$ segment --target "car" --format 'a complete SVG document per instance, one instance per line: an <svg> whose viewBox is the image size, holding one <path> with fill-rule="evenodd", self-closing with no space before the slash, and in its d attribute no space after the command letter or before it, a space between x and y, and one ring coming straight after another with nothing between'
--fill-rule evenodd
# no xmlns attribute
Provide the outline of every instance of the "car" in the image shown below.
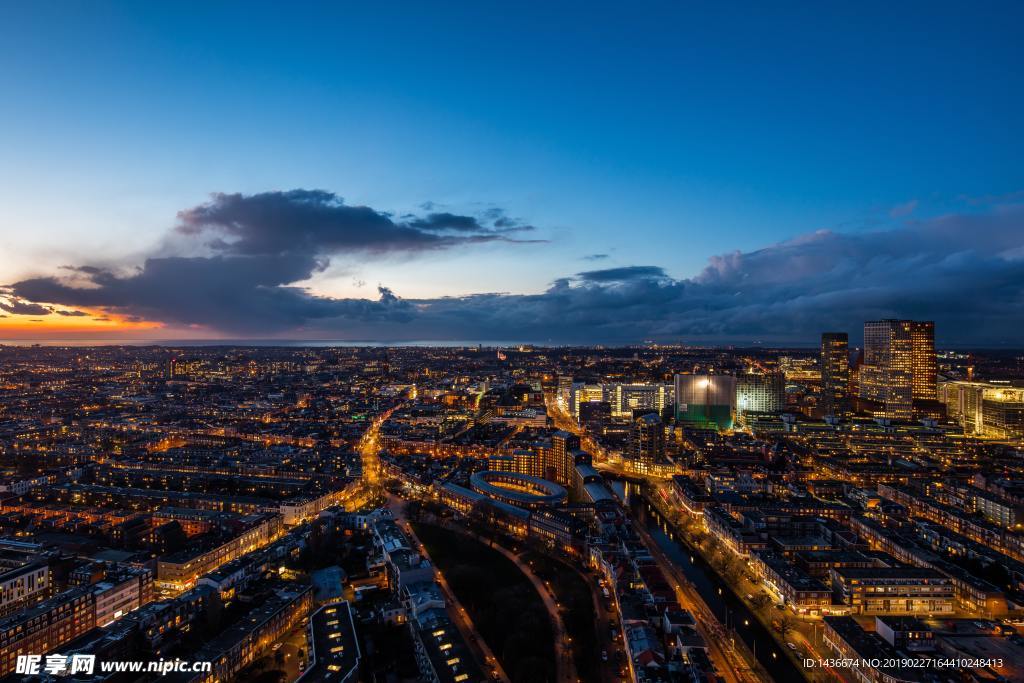
<svg viewBox="0 0 1024 683"><path fill-rule="evenodd" d="M602 650L601 653L601 657L602 661L608 661L608 655L607 650Z"/></svg>
<svg viewBox="0 0 1024 683"><path fill-rule="evenodd" d="M797 651L797 647L795 643L787 641L786 645L789 649L793 651Z"/></svg>

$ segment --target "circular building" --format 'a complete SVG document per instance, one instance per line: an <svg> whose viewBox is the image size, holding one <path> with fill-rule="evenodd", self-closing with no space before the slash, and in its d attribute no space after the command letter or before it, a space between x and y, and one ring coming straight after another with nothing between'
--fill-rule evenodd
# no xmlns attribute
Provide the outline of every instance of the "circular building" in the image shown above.
<svg viewBox="0 0 1024 683"><path fill-rule="evenodd" d="M553 482L533 476L511 472L489 470L471 474L470 483L472 489L492 499L520 507L530 508L551 507L567 502L568 494L565 488Z"/></svg>

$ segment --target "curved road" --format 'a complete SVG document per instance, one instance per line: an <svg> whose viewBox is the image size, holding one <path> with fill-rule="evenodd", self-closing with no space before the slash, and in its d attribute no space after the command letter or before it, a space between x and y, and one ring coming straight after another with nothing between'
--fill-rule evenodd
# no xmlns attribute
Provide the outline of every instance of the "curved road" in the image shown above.
<svg viewBox="0 0 1024 683"><path fill-rule="evenodd" d="M554 628L557 672L557 680L573 683L579 680L566 628L562 619L560 609L543 581L533 573L532 569L514 553L497 544L491 544L491 548L499 552L514 563L519 569L530 581L543 601L546 608L552 619L552 624Z"/></svg>
<svg viewBox="0 0 1024 683"><path fill-rule="evenodd" d="M435 563L431 559L431 564L436 568L436 579L443 592L449 607L448 611L454 622L462 634L465 642L474 652L483 670L494 669L502 683L509 683L510 680L499 661L484 639L479 634L468 614L447 582ZM405 532L423 556L430 558L426 548L416 535L411 525L404 516L404 500L392 494L388 494L388 505L393 514L393 518Z"/></svg>

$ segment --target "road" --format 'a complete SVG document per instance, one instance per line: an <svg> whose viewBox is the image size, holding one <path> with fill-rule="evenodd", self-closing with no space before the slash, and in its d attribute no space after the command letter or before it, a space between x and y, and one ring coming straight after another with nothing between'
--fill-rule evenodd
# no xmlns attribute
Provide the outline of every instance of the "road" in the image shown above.
<svg viewBox="0 0 1024 683"><path fill-rule="evenodd" d="M442 572L436 570L435 576L447 603L448 613L459 630L466 644L472 651L484 672L494 671L503 683L510 681L501 664L486 642L480 635L468 614L448 584ZM429 552L416 535L404 512L404 501L393 494L388 494L388 506L396 523L403 529L418 552L429 559Z"/></svg>
<svg viewBox="0 0 1024 683"><path fill-rule="evenodd" d="M379 457L380 445L380 429L383 423L401 406L397 406L375 417L370 426L361 438L357 449L361 457L363 482L371 487L379 486L382 480L381 471L381 465Z"/></svg>
<svg viewBox="0 0 1024 683"><path fill-rule="evenodd" d="M528 565L521 560L519 556L498 544L491 544L490 547L503 555L515 564L519 569L530 581L541 598L551 618L554 631L556 656L557 680L575 683L578 679L571 643L559 607L545 582L535 575Z"/></svg>
<svg viewBox="0 0 1024 683"><path fill-rule="evenodd" d="M643 524L635 520L634 528L663 573L674 587L678 603L694 615L698 632L708 646L708 653L718 670L726 680L743 683L770 681L771 679L759 671L752 656L745 652L741 641L736 648L736 642L692 586L686 576L664 552L647 531Z"/></svg>
<svg viewBox="0 0 1024 683"><path fill-rule="evenodd" d="M484 672L494 671L503 683L510 682L499 661L473 625L465 609L458 600L440 571L436 571L436 577L447 602L448 612L467 645L473 652ZM382 482L381 465L379 457L380 447L380 429L383 424L400 405L376 417L370 427L364 434L360 442L358 451L362 458L363 481L370 488L379 488ZM404 513L404 501L393 494L387 494L387 504L395 521L401 526L419 552L429 558L427 550L416 536Z"/></svg>
<svg viewBox="0 0 1024 683"><path fill-rule="evenodd" d="M742 597L768 591L757 582L748 580L745 574L741 574L736 580L734 591L772 634L773 639L778 643L780 650L802 669L802 659L809 656L813 659L829 659L837 656L821 640L821 631L823 627L821 620L813 617L801 617L788 611L784 614L791 617L795 628L783 637L778 635L754 605ZM809 681L821 681L845 683L856 683L853 669L839 669L829 668L803 672ZM666 494L664 487L656 490L659 495L650 497L651 501L666 520L675 525L677 533L685 535L685 528L666 511L674 511L681 516L687 516L683 510L674 510L671 496ZM797 646L796 652L782 646L791 641Z"/></svg>
<svg viewBox="0 0 1024 683"><path fill-rule="evenodd" d="M760 673L754 657L745 651L741 642L739 651L735 646L725 647L726 630L692 587L680 569L667 557L641 523L636 523L635 527L644 543L666 577L675 586L679 604L694 615L697 629L708 645L708 653L716 667L726 680L741 683L771 679ZM545 394L546 407L556 426L579 436L583 447L595 456L595 461L600 460L602 469L616 471L605 449L585 432L558 404L553 394ZM645 477L653 482L662 480L657 477Z"/></svg>

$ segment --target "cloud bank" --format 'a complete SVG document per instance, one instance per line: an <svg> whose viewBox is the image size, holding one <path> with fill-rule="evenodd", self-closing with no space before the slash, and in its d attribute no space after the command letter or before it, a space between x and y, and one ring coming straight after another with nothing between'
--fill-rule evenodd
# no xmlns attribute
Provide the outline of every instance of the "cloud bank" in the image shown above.
<svg viewBox="0 0 1024 683"><path fill-rule="evenodd" d="M122 274L84 264L70 270L74 277L41 276L8 285L9 299L20 307L61 305L162 322L170 326L203 328L230 336L250 335L393 340L522 340L564 342L634 342L646 339L811 341L824 329L844 329L856 334L864 320L890 317L936 319L939 337L957 343L998 344L1024 342L1024 204L997 205L981 211L910 221L898 228L860 233L820 231L750 252L736 251L715 256L693 277L679 279L669 276L670 263L589 270L558 278L542 294L490 294L411 300L380 286L377 300L325 298L294 285L325 269L333 257L355 254L369 260L391 254L412 255L496 240L515 244L535 229L494 209L476 217L424 209L427 214L396 217L367 207L350 206L329 192L297 190L253 195L216 194L209 203L180 212L175 233L206 253L196 256L152 256L130 273Z"/></svg>

